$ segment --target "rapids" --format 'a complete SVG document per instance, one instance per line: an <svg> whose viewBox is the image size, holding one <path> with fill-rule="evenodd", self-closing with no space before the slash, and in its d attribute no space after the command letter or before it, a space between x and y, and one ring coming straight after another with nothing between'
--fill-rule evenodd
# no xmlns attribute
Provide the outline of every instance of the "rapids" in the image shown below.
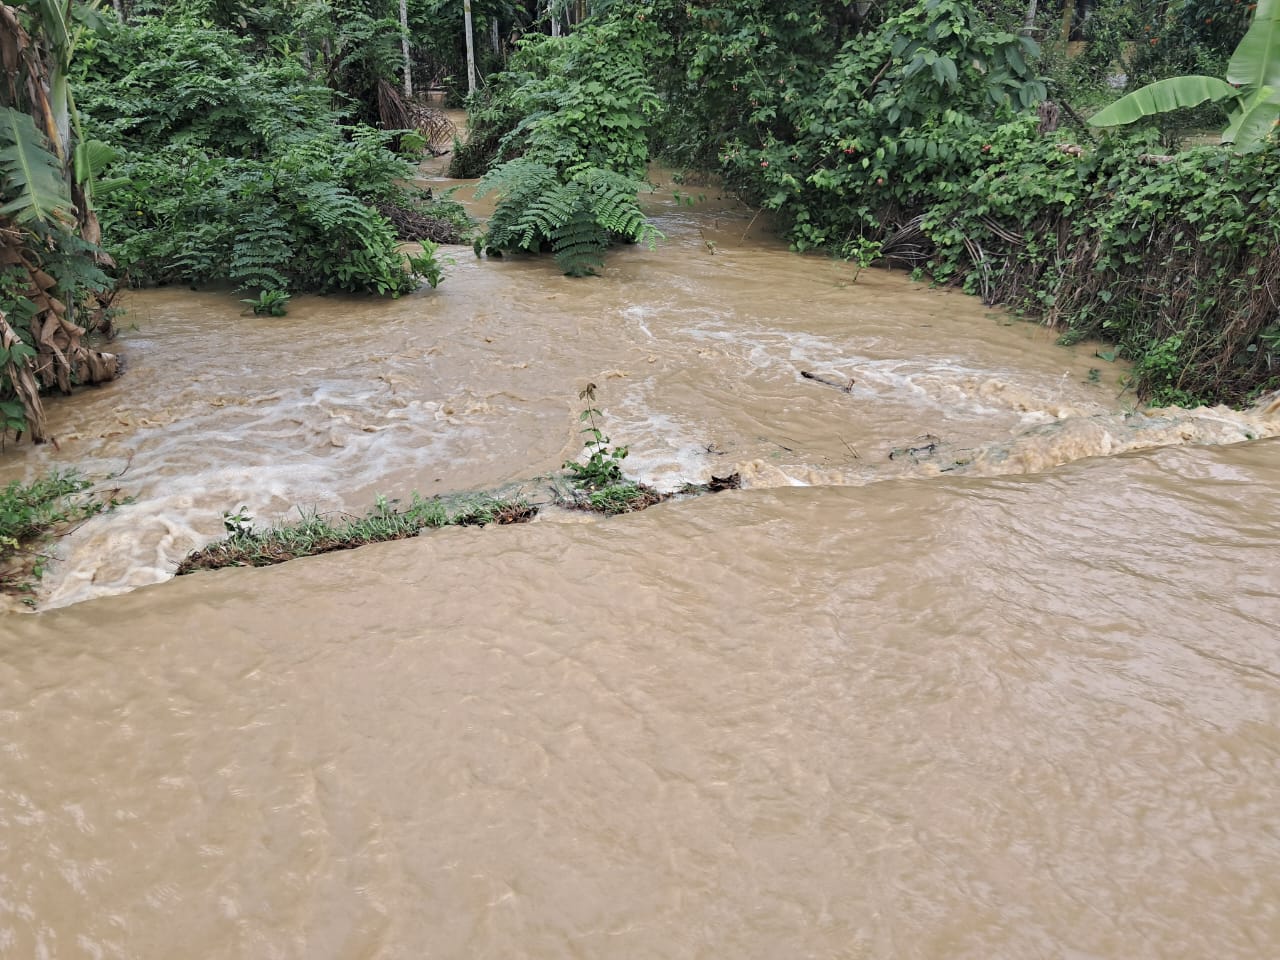
<svg viewBox="0 0 1280 960"><path fill-rule="evenodd" d="M284 319L246 317L232 294L167 290L133 293L122 343L127 377L48 407L59 447L9 447L0 457L0 483L62 465L105 477L137 502L84 524L60 543L35 616L0 615L0 957L561 958L1273 958L1280 949L1280 522L1280 416L1263 412L1139 410L1095 345L1056 346L1052 332L896 275L787 254L726 199L682 206L666 191L651 200L665 244L612 252L601 279L566 280L544 260L481 260L458 248L444 285L394 302L296 297ZM363 511L375 499L534 483L580 451L578 391L590 381L629 473L665 489L739 470L745 488L602 522L551 509L529 526L453 530L259 570L227 570L166 582L183 554L221 534L223 512L244 506L261 524L302 509Z"/></svg>

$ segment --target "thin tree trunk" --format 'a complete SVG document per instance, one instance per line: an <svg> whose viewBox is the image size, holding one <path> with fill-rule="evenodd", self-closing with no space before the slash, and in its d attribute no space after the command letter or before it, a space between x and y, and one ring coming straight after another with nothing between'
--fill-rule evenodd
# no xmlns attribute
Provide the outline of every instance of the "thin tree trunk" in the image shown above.
<svg viewBox="0 0 1280 960"><path fill-rule="evenodd" d="M501 54L500 35L498 20L495 16L490 22L491 28L491 42L493 53L497 56Z"/></svg>
<svg viewBox="0 0 1280 960"><path fill-rule="evenodd" d="M561 28L560 19L555 10L555 0L548 0L548 14L550 18L550 22L551 36L558 37L561 35Z"/></svg>
<svg viewBox="0 0 1280 960"><path fill-rule="evenodd" d="M402 47L404 76L403 85L405 97L410 99L413 95L413 89L407 7L407 0L400 0L399 5L400 20L402 31Z"/></svg>
<svg viewBox="0 0 1280 960"><path fill-rule="evenodd" d="M1030 37L1034 31L1037 12L1037 0L1028 0L1028 2L1023 29L1023 34Z"/></svg>
<svg viewBox="0 0 1280 960"><path fill-rule="evenodd" d="M477 88L476 71L471 0L464 0L464 27L467 59L468 87L469 94L474 94Z"/></svg>

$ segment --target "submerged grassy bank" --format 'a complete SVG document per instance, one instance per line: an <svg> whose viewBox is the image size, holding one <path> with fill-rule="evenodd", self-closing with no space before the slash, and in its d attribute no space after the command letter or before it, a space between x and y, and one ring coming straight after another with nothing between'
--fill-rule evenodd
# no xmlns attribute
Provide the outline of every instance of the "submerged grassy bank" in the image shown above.
<svg viewBox="0 0 1280 960"><path fill-rule="evenodd" d="M372 543L404 539L418 535L421 531L449 526L480 526L526 522L536 516L538 508L519 498L507 500L484 494L449 502L440 498L422 499L416 493L407 507L398 510L395 502L380 497L374 507L363 516L345 516L333 519L317 513L304 513L298 521L276 524L266 530L254 531L251 520L243 511L223 516L228 536L188 555L177 568L176 575L231 566L267 566L306 556L350 549Z"/></svg>
<svg viewBox="0 0 1280 960"><path fill-rule="evenodd" d="M72 471L55 471L27 483L15 481L0 489L0 593L30 594L43 573L48 556L42 549L49 539L79 522L127 502L117 498L118 490L94 491L95 482Z"/></svg>
<svg viewBox="0 0 1280 960"><path fill-rule="evenodd" d="M223 515L228 536L188 555L176 569L176 576L231 566L268 566L311 555L357 548L366 544L411 538L425 531L451 526L480 526L524 523L533 520L547 504L534 503L523 496L502 496L484 493L450 498L413 496L406 508L400 508L397 501L381 497L364 516L331 517L315 513L303 513L298 521L277 523L262 531L255 530L244 510ZM553 485L549 503L562 508L596 513L606 517L638 511L673 498L702 495L740 487L739 475L713 479L708 484L687 484L675 493L663 493L641 483L624 479L600 488L585 488L572 482L567 490Z"/></svg>

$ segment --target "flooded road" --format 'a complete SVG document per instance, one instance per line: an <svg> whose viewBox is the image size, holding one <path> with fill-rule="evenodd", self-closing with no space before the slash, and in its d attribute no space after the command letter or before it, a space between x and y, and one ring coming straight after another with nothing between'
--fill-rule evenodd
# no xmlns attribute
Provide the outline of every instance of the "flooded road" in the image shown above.
<svg viewBox="0 0 1280 960"><path fill-rule="evenodd" d="M159 290L132 296L126 380L49 407L61 448L10 448L0 459L0 481L62 464L108 475L138 502L85 524L62 544L38 614L0 619L0 957L561 958L1273 958L1280 949L1280 520L1280 423L1272 413L1138 411L1094 346L1056 347L1051 333L898 276L794 256L748 232L750 214L713 199L689 209L657 196L664 246L615 252L598 280L561 279L547 261L481 261L459 248L445 285L392 303L297 297L283 320L240 316L235 296ZM244 505L262 523L300 508L363 511L375 497L487 488L547 475L580 449L578 390L594 381L609 435L631 449L628 472L664 488L740 470L745 488L599 523L552 511L527 526L455 530L259 570L228 570L167 582L180 556L222 533L222 512Z"/></svg>

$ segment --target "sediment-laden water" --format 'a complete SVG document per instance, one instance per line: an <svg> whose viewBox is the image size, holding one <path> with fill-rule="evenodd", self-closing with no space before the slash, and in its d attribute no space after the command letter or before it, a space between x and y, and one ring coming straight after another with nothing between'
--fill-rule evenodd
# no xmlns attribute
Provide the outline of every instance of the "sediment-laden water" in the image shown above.
<svg viewBox="0 0 1280 960"><path fill-rule="evenodd" d="M613 252L601 279L565 280L546 261L478 260L461 248L444 286L393 302L298 297L277 321L242 315L235 295L166 290L133 294L123 340L127 379L50 407L59 448L9 447L0 457L0 481L64 465L105 477L137 502L86 523L61 543L36 615L0 618L0 957L528 958L1272 958L1280 948L1280 521L1280 421L1274 412L1141 411L1093 346L1057 347L1053 333L895 275L789 255L727 200L684 206L654 197L665 245ZM529 526L454 530L260 570L230 570L169 581L178 558L222 532L222 513L243 506L263 523L301 509L364 511L375 498L488 488L549 475L580 449L578 391L589 381L631 474L665 488L739 471L745 488L602 522L550 510Z"/></svg>

